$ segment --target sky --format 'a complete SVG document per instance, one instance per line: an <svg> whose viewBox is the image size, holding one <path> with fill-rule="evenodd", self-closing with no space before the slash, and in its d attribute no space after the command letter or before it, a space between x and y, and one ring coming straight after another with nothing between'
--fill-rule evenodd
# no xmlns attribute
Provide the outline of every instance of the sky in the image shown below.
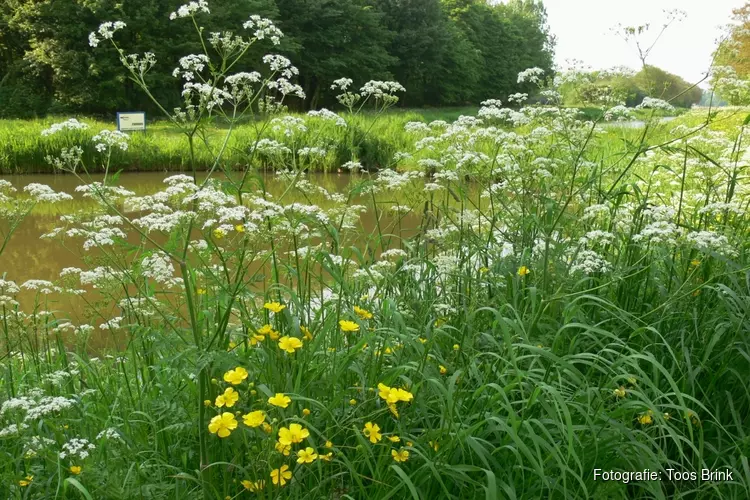
<svg viewBox="0 0 750 500"><path fill-rule="evenodd" d="M723 33L721 27L730 21L732 9L745 5L743 0L545 0L551 32L557 37L556 54L556 63L565 69L567 59L577 59L593 69L599 69L622 65L637 69L641 68L635 47L629 45L609 29L620 23L624 26L651 23L650 40L658 34L665 19L664 10L678 8L686 12L687 16L682 22L673 24L667 29L651 53L648 63L680 76L692 83L699 81L705 74L710 65L717 38Z"/></svg>

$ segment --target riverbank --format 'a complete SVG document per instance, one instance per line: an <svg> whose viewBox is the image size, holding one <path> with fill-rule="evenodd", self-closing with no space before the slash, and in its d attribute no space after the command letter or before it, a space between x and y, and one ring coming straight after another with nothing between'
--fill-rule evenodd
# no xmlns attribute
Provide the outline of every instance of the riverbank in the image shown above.
<svg viewBox="0 0 750 500"><path fill-rule="evenodd" d="M323 148L325 155L297 160L308 162L308 171L334 172L347 162L356 158L367 170L377 170L391 165L396 152L414 153L413 143L404 128L405 124L412 121L430 122L436 120L451 122L462 115L475 116L477 108L461 108L399 110L381 115L363 114L347 118L347 127L338 126L331 122L297 114L292 116L305 119L307 131L297 135L292 144L281 130L274 131L272 126L266 126L263 137L277 141L298 151L307 148ZM55 172L47 157L58 157L61 150L76 145L83 149L82 162L90 172L102 171L91 137L103 129L114 130L114 123L92 118L76 117L88 126L88 130L42 137L42 130L69 117L51 117L37 120L0 120L0 174L30 174ZM162 120L148 123L147 131L131 133L127 151L114 150L110 161L110 169L134 172L178 172L191 170L186 137L171 123ZM266 122L240 124L232 131L222 163L233 168L242 168L248 164L250 153L258 135L256 127L263 127ZM195 158L195 170L206 170L213 164L213 152L196 139ZM277 169L280 159L255 155L252 161L254 167ZM705 118L706 111L685 113L672 123L693 123ZM227 126L215 125L208 129L209 141L220 139L228 133ZM597 119L591 109L581 110L581 117ZM645 112L639 112L634 116L642 122L650 118ZM399 166L408 169L417 167L407 160Z"/></svg>

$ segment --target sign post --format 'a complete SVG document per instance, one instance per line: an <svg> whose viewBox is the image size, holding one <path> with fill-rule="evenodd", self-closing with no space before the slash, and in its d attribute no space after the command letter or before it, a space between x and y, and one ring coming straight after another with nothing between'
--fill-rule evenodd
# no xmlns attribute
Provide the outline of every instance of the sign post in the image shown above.
<svg viewBox="0 0 750 500"><path fill-rule="evenodd" d="M146 131L146 123L145 112L117 112L117 127L118 131L126 132L129 131Z"/></svg>

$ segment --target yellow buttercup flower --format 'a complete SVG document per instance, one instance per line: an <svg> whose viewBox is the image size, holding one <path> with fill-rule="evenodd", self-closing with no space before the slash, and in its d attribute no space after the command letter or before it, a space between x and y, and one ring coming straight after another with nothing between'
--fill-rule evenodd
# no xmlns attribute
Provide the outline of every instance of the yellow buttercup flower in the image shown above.
<svg viewBox="0 0 750 500"><path fill-rule="evenodd" d="M206 407L210 407L212 405L212 401L207 399L203 401L204 406Z"/></svg>
<svg viewBox="0 0 750 500"><path fill-rule="evenodd" d="M262 490L265 486L265 481L259 480L254 482L249 480L244 480L240 482L244 488L248 491L253 492L258 492Z"/></svg>
<svg viewBox="0 0 750 500"><path fill-rule="evenodd" d="M271 471L270 475L272 479L274 485L284 486L292 477L292 473L289 469L288 465L282 465L279 469L275 469Z"/></svg>
<svg viewBox="0 0 750 500"><path fill-rule="evenodd" d="M453 346L453 350L456 351L460 350L460 345L458 344L454 344Z"/></svg>
<svg viewBox="0 0 750 500"><path fill-rule="evenodd" d="M367 310L354 305L353 310L360 318L364 320L371 319L373 318L373 314Z"/></svg>
<svg viewBox="0 0 750 500"><path fill-rule="evenodd" d="M273 427L272 429L271 425L266 422L264 422L261 427L262 427L263 431L269 434L271 434L273 431Z"/></svg>
<svg viewBox="0 0 750 500"><path fill-rule="evenodd" d="M222 239L225 235L226 237L226 232L224 229L218 228L214 230L212 234L217 239Z"/></svg>
<svg viewBox="0 0 750 500"><path fill-rule="evenodd" d="M328 461L330 462L331 461L333 457L333 453L331 452L327 452L329 453L319 455L318 458L321 460Z"/></svg>
<svg viewBox="0 0 750 500"><path fill-rule="evenodd" d="M696 267L700 265L701 263L702 262L698 259L694 259L690 262L693 267Z"/></svg>
<svg viewBox="0 0 750 500"><path fill-rule="evenodd" d="M325 448L333 448L333 443L330 441L326 441L324 445Z"/></svg>
<svg viewBox="0 0 750 500"><path fill-rule="evenodd" d="M229 408L233 407L239 398L239 393L230 387L225 390L224 393L216 397L215 404L219 409L225 406Z"/></svg>
<svg viewBox="0 0 750 500"><path fill-rule="evenodd" d="M448 371L446 367L442 365L439 365L439 371L441 375L443 375L447 374Z"/></svg>
<svg viewBox="0 0 750 500"><path fill-rule="evenodd" d="M393 388L389 387L382 383L378 384L379 393L379 397L383 399L386 403L390 404L394 404L398 402L408 402L413 399L413 395L409 392L403 389L397 388Z"/></svg>
<svg viewBox="0 0 750 500"><path fill-rule="evenodd" d="M312 447L308 447L300 450L297 453L298 458L296 463L305 464L309 464L315 461L319 457L315 451Z"/></svg>
<svg viewBox="0 0 750 500"><path fill-rule="evenodd" d="M287 336L279 338L279 346L282 350L287 352L289 354L294 354L295 350L302 348L303 344L299 338Z"/></svg>
<svg viewBox="0 0 750 500"><path fill-rule="evenodd" d="M355 406L357 404L357 400L352 398L352 399L349 400L349 404L352 406Z"/></svg>
<svg viewBox="0 0 750 500"><path fill-rule="evenodd" d="M376 444L382 439L382 435L380 433L380 427L376 424L371 423L373 422L367 422L364 427L363 434L369 439L372 444Z"/></svg>
<svg viewBox="0 0 750 500"><path fill-rule="evenodd" d="M425 344L427 343L427 339L423 337L418 337L418 341L423 344Z"/></svg>
<svg viewBox="0 0 750 500"><path fill-rule="evenodd" d="M439 450L439 444L435 441L429 441L429 444L432 449L436 452Z"/></svg>
<svg viewBox="0 0 750 500"><path fill-rule="evenodd" d="M197 295L206 295L207 292L206 289L202 288L198 288L196 291Z"/></svg>
<svg viewBox="0 0 750 500"><path fill-rule="evenodd" d="M75 475L80 475L82 471L82 467L80 466L74 465L69 468L70 472Z"/></svg>
<svg viewBox="0 0 750 500"><path fill-rule="evenodd" d="M398 410L395 403L388 403L387 406L389 410L393 415L395 418L399 418L399 415Z"/></svg>
<svg viewBox="0 0 750 500"><path fill-rule="evenodd" d="M379 393L379 397L386 401L389 404L393 404L399 401L399 396L398 389L389 387L382 383L378 384Z"/></svg>
<svg viewBox="0 0 750 500"><path fill-rule="evenodd" d="M302 442L303 439L309 437L309 431L297 423L291 423L288 428L283 426L279 431L278 436L279 443L286 445L296 444Z"/></svg>
<svg viewBox="0 0 750 500"><path fill-rule="evenodd" d="M32 475L26 475L24 479L20 480L19 481L18 483L20 487L25 487L29 485L33 480L34 476Z"/></svg>
<svg viewBox="0 0 750 500"><path fill-rule="evenodd" d="M303 335L303 338L308 341L309 341L313 340L313 336L311 332L306 326L300 325L300 331Z"/></svg>
<svg viewBox="0 0 750 500"><path fill-rule="evenodd" d="M284 305L278 302L268 302L264 304L264 308L274 313L279 313L286 308L286 305Z"/></svg>
<svg viewBox="0 0 750 500"><path fill-rule="evenodd" d="M239 233L244 233L245 231L245 226L240 224L239 224L235 226L235 230Z"/></svg>
<svg viewBox="0 0 750 500"><path fill-rule="evenodd" d="M613 394L618 398L624 398L626 395L626 390L624 386L620 386L619 388L613 390Z"/></svg>
<svg viewBox="0 0 750 500"><path fill-rule="evenodd" d="M212 418L208 426L209 431L213 434L217 434L221 438L227 437L232 433L230 432L238 427L238 423L233 414L229 412L225 412Z"/></svg>
<svg viewBox="0 0 750 500"><path fill-rule="evenodd" d="M406 462L409 458L409 451L403 449L399 451L393 450L391 450L391 454L393 458L396 462Z"/></svg>
<svg viewBox="0 0 750 500"><path fill-rule="evenodd" d="M393 436L388 436L388 439L392 442L396 443L401 441L400 437L395 435L391 435Z"/></svg>
<svg viewBox="0 0 750 500"><path fill-rule="evenodd" d="M265 411L257 410L244 415L243 416L243 423L249 427L254 428L261 426L265 422L266 416Z"/></svg>
<svg viewBox="0 0 750 500"><path fill-rule="evenodd" d="M273 329L270 324L266 324L259 329L257 333L261 335L268 335L271 340L278 340L280 336L280 332L273 330Z"/></svg>
<svg viewBox="0 0 750 500"><path fill-rule="evenodd" d="M268 399L268 403L275 406L283 408L287 408L291 402L291 398L287 396L282 393L277 393Z"/></svg>
<svg viewBox="0 0 750 500"><path fill-rule="evenodd" d="M355 332L359 331L359 325L356 323L352 321L346 320L340 320L339 325L342 331L347 332Z"/></svg>
<svg viewBox="0 0 750 500"><path fill-rule="evenodd" d="M277 451L285 456L289 456L291 451L291 445L286 445L281 443L277 441L275 444L275 448Z"/></svg>
<svg viewBox="0 0 750 500"><path fill-rule="evenodd" d="M258 334L254 334L249 336L249 341L251 346L254 346L263 341L265 337L262 335Z"/></svg>
<svg viewBox="0 0 750 500"><path fill-rule="evenodd" d="M638 422L642 425L648 425L653 423L653 418L651 410L650 410L645 413L638 416Z"/></svg>
<svg viewBox="0 0 750 500"><path fill-rule="evenodd" d="M308 408L304 408L302 411L303 416L308 416L312 413L311 412Z"/></svg>
<svg viewBox="0 0 750 500"><path fill-rule="evenodd" d="M224 381L232 384L233 385L237 385L241 384L244 380L248 378L248 372L242 367L237 367L234 369L230 370L225 373L223 377Z"/></svg>
<svg viewBox="0 0 750 500"><path fill-rule="evenodd" d="M528 275L531 271L529 270L527 266L520 266L517 272L518 275L523 277L524 276Z"/></svg>

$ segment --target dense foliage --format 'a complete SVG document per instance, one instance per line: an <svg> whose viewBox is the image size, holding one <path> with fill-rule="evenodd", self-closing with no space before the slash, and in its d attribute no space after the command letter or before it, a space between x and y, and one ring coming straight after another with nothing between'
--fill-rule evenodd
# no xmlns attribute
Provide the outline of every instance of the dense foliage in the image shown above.
<svg viewBox="0 0 750 500"><path fill-rule="evenodd" d="M715 64L712 73L712 82L713 90L730 104L737 105L742 105L750 103L750 3L746 2L744 6L733 10L732 22L726 28L726 37L718 46L714 54Z"/></svg>
<svg viewBox="0 0 750 500"><path fill-rule="evenodd" d="M746 125L714 130L713 114L667 128L651 115L641 130L602 124L631 118L632 109L609 105L599 120L582 119L577 109L562 108L559 87L544 88L543 69L529 68L516 75L519 84L536 85L545 102L528 105L525 93L514 94L511 106L485 99L475 116L404 124L410 152L396 151L376 174L363 174L354 146L336 160L355 173L336 190L314 181L307 172L329 150L331 128L313 128L320 121L349 132L353 145L374 132L356 125L365 105L378 121L405 90L398 82L334 79L341 114L322 109L303 116L285 114L283 104L302 93L291 60L270 54L260 60L267 73L229 73L265 39L281 47L282 34L267 18L250 18L241 37L222 35L220 56L187 55L177 75L185 80L181 107L169 113L192 172L166 177L159 192L137 193L125 188L112 168L113 155L129 150L131 136L108 128L87 136L88 125L74 119L51 125L40 133L59 148L47 161L80 182L72 195L35 182L22 186L0 179L0 255L28 215L41 207L61 207L41 238L79 255L81 267L65 267L50 279L15 280L19 265L3 271L0 295L0 497L14 499L112 499L357 498L468 499L525 498L747 498L749 490L747 431L750 421L750 284ZM246 115L263 114L241 168L224 158L233 132ZM88 37L104 55L133 36L123 23L107 21ZM146 54L122 60L134 83L148 94L153 57ZM204 22L206 6L197 1L178 9L173 26ZM61 299L78 300L85 314L70 318L58 309ZM732 475L728 482L675 475L705 470ZM209 172L197 176L195 156L202 149L213 158ZM285 168L269 177L254 168L256 157ZM671 108L664 100L644 98L640 111ZM208 133L217 114L229 123L220 135ZM659 474L657 481L632 475L645 470ZM101 337L112 341L98 353L94 346ZM420 171L403 171L408 160ZM96 164L105 175L89 176Z"/></svg>
<svg viewBox="0 0 750 500"><path fill-rule="evenodd" d="M251 11L275 20L287 35L279 52L298 61L299 80L309 98L305 104L311 108L331 104L333 98L325 92L336 77L347 76L363 80L396 78L408 87L401 104L439 106L472 102L491 97L503 98L516 89L515 75L527 67L551 68L553 43L547 31L544 7L539 0L514 0L510 2L415 0L216 0L209 5L213 15L206 23L206 33L231 29ZM100 19L117 18L129 25L128 49L137 52L153 51L161 63L149 74L152 93L168 105L178 105L174 97L181 83L170 75L180 56L199 50L200 44L188 35L193 27L169 25L168 14L177 6L158 0L101 1L65 0L6 0L0 6L0 116L24 117L63 112L110 114L117 110L155 110L146 97L120 72L117 54L111 49L94 57L85 35L98 27Z"/></svg>
<svg viewBox="0 0 750 500"><path fill-rule="evenodd" d="M701 88L686 81L678 76L651 65L647 65L636 73L628 68L617 67L607 70L588 71L577 68L572 68L561 75L561 89L565 103L569 105L605 104L609 103L622 103L629 107L634 107L642 103L645 97L655 97L670 102L674 107L688 108L702 100L703 92Z"/></svg>

